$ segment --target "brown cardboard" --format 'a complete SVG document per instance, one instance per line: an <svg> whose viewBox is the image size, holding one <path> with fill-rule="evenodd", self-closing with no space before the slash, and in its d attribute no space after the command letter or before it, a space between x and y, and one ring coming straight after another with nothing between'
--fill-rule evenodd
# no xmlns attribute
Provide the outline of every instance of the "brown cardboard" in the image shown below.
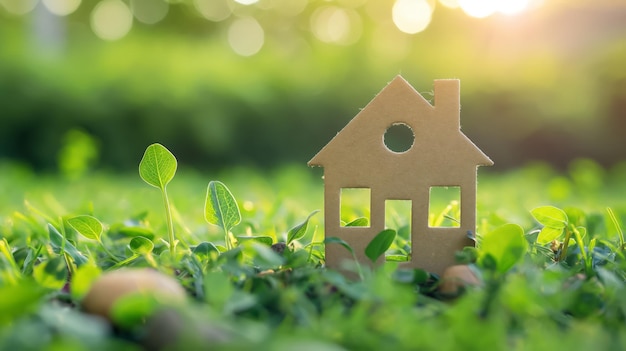
<svg viewBox="0 0 626 351"><path fill-rule="evenodd" d="M454 252L474 243L467 236L468 231L475 232L477 167L481 165L488 166L494 163L460 131L460 80L434 80L434 107L400 76L397 76L320 151L309 161L308 166L324 166L325 198L324 212L326 237L340 237L352 247L360 264L370 264L364 252L365 247L378 233L385 229L385 200L412 200L411 232L412 260L402 264L408 267L421 268L440 275L447 266L455 264ZM460 187L461 198L460 202L461 216L460 227L431 228L428 224L429 191L431 186L451 186ZM371 214L369 227L341 227L339 215L340 207L340 192L342 188L369 188L371 196ZM388 127L401 122L410 127L415 137L413 145L409 150L399 153L389 150L382 139ZM352 259L352 255L340 245L330 243L326 248L326 267L339 268L342 261ZM381 257L377 263L381 263L385 257Z"/></svg>

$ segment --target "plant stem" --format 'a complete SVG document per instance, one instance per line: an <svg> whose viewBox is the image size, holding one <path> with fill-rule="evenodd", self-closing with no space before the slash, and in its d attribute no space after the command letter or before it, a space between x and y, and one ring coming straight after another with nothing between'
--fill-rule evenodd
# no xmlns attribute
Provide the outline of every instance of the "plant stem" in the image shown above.
<svg viewBox="0 0 626 351"><path fill-rule="evenodd" d="M561 252L557 260L559 262L565 259L566 257L567 252L570 238L571 238L572 233L568 227L565 228L566 232L566 235L563 244L563 248L562 246Z"/></svg>
<svg viewBox="0 0 626 351"><path fill-rule="evenodd" d="M115 256L104 244L101 240L98 240L98 241L106 254L115 262L117 263L120 262L120 259Z"/></svg>
<svg viewBox="0 0 626 351"><path fill-rule="evenodd" d="M166 189L166 187L163 187L162 190L163 199L165 207L166 213L166 218L168 230L169 243L170 255L173 261L175 259L176 249L176 245L175 241L173 223L170 204L169 201Z"/></svg>
<svg viewBox="0 0 626 351"><path fill-rule="evenodd" d="M225 227L224 229L225 233L225 242L227 250L231 250L232 248L232 244L230 239L229 230L228 231Z"/></svg>

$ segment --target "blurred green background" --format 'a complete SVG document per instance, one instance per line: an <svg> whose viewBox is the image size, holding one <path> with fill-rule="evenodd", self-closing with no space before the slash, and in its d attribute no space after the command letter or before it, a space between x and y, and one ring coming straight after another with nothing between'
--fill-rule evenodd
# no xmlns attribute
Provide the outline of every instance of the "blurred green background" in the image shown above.
<svg viewBox="0 0 626 351"><path fill-rule="evenodd" d="M166 145L182 164L199 169L217 169L233 165L269 168L287 163L304 164L324 145L397 74L401 74L428 99L434 78L461 78L462 124L463 131L497 163L493 170L502 170L540 159L560 168L583 156L608 167L626 158L626 1L615 0L207 0L0 0L0 160L21 162L37 170L79 174L90 168L135 171L145 147L154 141Z"/></svg>

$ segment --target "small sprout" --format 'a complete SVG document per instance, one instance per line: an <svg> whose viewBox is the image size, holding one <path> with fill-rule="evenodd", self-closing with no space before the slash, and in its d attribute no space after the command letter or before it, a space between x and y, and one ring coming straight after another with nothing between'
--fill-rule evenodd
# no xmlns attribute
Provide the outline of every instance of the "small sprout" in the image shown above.
<svg viewBox="0 0 626 351"><path fill-rule="evenodd" d="M171 152L161 144L156 143L148 146L140 162L139 167L140 177L149 185L159 188L161 191L166 212L166 218L168 229L170 256L176 258L176 247L177 241L175 240L172 216L170 205L166 189L167 184L172 180L176 172L177 166L177 160Z"/></svg>
<svg viewBox="0 0 626 351"><path fill-rule="evenodd" d="M232 249L232 244L230 230L241 222L241 215L236 200L228 188L222 183L218 181L212 181L208 184L205 206L205 218L208 223L219 226L224 230L226 246L228 250Z"/></svg>

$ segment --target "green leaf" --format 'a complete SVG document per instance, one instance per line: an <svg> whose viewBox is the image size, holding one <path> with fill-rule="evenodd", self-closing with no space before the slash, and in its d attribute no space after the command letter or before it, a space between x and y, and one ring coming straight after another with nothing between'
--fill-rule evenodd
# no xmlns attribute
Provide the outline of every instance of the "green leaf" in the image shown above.
<svg viewBox="0 0 626 351"><path fill-rule="evenodd" d="M315 210L307 217L305 221L295 226L288 231L287 236L287 244L289 244L295 240L297 240L301 239L305 235L308 228L308 224L311 217L317 213L319 212L319 210Z"/></svg>
<svg viewBox="0 0 626 351"><path fill-rule="evenodd" d="M368 218L362 217L360 217L344 225L347 227L367 227L369 226L369 222Z"/></svg>
<svg viewBox="0 0 626 351"><path fill-rule="evenodd" d="M34 266L33 276L37 282L43 287L55 290L63 288L67 281L68 276L68 272L65 260L63 256L57 256L35 267Z"/></svg>
<svg viewBox="0 0 626 351"><path fill-rule="evenodd" d="M155 239L155 235L153 231L147 228L136 226L126 226L117 224L110 227L109 234L110 235L113 233L121 235L128 237L142 236L151 240Z"/></svg>
<svg viewBox="0 0 626 351"><path fill-rule="evenodd" d="M139 164L139 169L140 177L148 184L161 189L164 189L168 183L172 180L176 172L177 166L177 160L171 152L161 144L156 143L148 146Z"/></svg>
<svg viewBox="0 0 626 351"><path fill-rule="evenodd" d="M85 237L89 239L100 241L100 237L103 231L103 227L100 221L94 217L87 215L82 215L80 216L74 217L67 220L68 224L73 228L80 234Z"/></svg>
<svg viewBox="0 0 626 351"><path fill-rule="evenodd" d="M273 241L272 237L268 236L237 236L237 239L242 243L248 241L252 241L260 243L267 246L271 246L273 243Z"/></svg>
<svg viewBox="0 0 626 351"><path fill-rule="evenodd" d="M44 302L43 296L49 292L48 290L43 288L31 280L22 280L16 285L0 285L0 309L0 325L10 323L16 318L30 312L36 308L40 303Z"/></svg>
<svg viewBox="0 0 626 351"><path fill-rule="evenodd" d="M537 243L542 244L546 244L551 242L559 237L563 234L563 228L557 228L546 226L541 229L541 230L537 238Z"/></svg>
<svg viewBox="0 0 626 351"><path fill-rule="evenodd" d="M159 299L157 295L144 292L136 292L124 295L117 299L111 307L110 315L115 325L128 328L145 323L146 319L155 313L167 300L163 299Z"/></svg>
<svg viewBox="0 0 626 351"><path fill-rule="evenodd" d="M211 257L211 253L214 252L217 257L220 253L218 249L213 243L207 242L202 242L195 247L192 252L201 258L207 259L207 258Z"/></svg>
<svg viewBox="0 0 626 351"><path fill-rule="evenodd" d="M396 231L392 229L386 229L377 234L367 246L366 245L365 252L366 256L373 262L376 262L380 256L382 256L385 252L390 247L394 240L396 235Z"/></svg>
<svg viewBox="0 0 626 351"><path fill-rule="evenodd" d="M265 245L254 242L252 242L250 246L245 248L245 252L253 257L253 264L263 270L277 267L282 266L285 262L284 258L275 252L269 247Z"/></svg>
<svg viewBox="0 0 626 351"><path fill-rule="evenodd" d="M71 281L71 288L70 293L73 298L79 300L83 298L87 294L93 283L101 274L101 271L99 267L93 264L85 264L77 269L72 276Z"/></svg>
<svg viewBox="0 0 626 351"><path fill-rule="evenodd" d="M516 224L506 224L497 228L493 231L483 236L481 241L479 262L484 266L493 264L492 259L495 263L497 271L503 273L507 271L517 263L523 257L527 250L528 243L524 236L523 228Z"/></svg>
<svg viewBox="0 0 626 351"><path fill-rule="evenodd" d="M141 236L137 236L130 240L129 246L132 252L136 254L142 255L146 255L151 253L154 248L153 242L146 238Z"/></svg>
<svg viewBox="0 0 626 351"><path fill-rule="evenodd" d="M553 206L541 206L543 207L538 207L532 210L531 211L532 216L542 225L554 228L564 228L568 223L568 218L566 213L562 210Z"/></svg>
<svg viewBox="0 0 626 351"><path fill-rule="evenodd" d="M338 244L342 246L348 250L349 252L354 253L354 251L350 245L342 239L338 237L329 237L324 240L325 245L332 244Z"/></svg>
<svg viewBox="0 0 626 351"><path fill-rule="evenodd" d="M393 255L389 255L385 257L386 261L391 262L407 262L409 261L409 257L407 255L395 254Z"/></svg>
<svg viewBox="0 0 626 351"><path fill-rule="evenodd" d="M63 251L70 255L78 267L84 264L88 261L86 257L73 245L59 233L59 231L52 225L48 223L48 229L50 238L50 242L53 249L55 253L59 254Z"/></svg>
<svg viewBox="0 0 626 351"><path fill-rule="evenodd" d="M224 229L225 232L229 232L233 227L240 223L241 219L241 215L235 199L229 189L222 183L218 181L211 181L208 186L205 207L205 218L208 223L219 226Z"/></svg>

